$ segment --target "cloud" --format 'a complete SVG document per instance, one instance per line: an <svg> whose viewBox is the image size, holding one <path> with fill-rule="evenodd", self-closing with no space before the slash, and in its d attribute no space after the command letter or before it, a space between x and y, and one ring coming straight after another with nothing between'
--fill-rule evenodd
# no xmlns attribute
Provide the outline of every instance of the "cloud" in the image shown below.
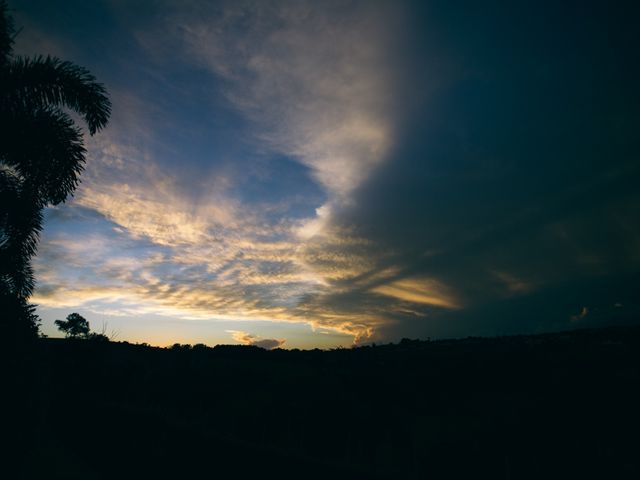
<svg viewBox="0 0 640 480"><path fill-rule="evenodd" d="M424 304L446 308L460 308L456 302L439 282L431 279L417 278L405 278L387 284L374 287L371 291L382 295L386 295L407 302Z"/></svg>
<svg viewBox="0 0 640 480"><path fill-rule="evenodd" d="M392 17L398 14L394 9L378 4L374 7L366 2L325 2L320 6L313 2L226 2L214 6L206 2L195 2L192 9L170 11L165 24L138 31L139 42L149 51L167 50L167 31L172 41L180 43L186 55L222 80L222 89L228 101L254 123L253 137L261 147L287 154L311 169L313 176L329 193L330 201L320 211L328 212L329 206L348 201L351 192L366 179L372 170L382 162L392 141L393 119L391 114L393 77L389 62L391 40L393 36ZM165 33L159 37L158 28Z"/></svg>
<svg viewBox="0 0 640 480"><path fill-rule="evenodd" d="M547 49L530 42L532 31L514 33L510 17L502 12L479 13L473 31L464 30L466 14L445 7L413 12L405 53L413 62L400 82L412 107L405 105L403 122L393 130L391 146L382 162L350 193L352 204L331 214L323 229L343 230L365 241L352 256L348 247L319 242L308 248L310 262L329 271L345 257L354 268L347 276L344 266L327 278L331 288L307 299L309 309L348 312L347 304L357 304L376 335L393 336L510 332L564 328L567 297L579 305L593 296L609 300L611 287L594 288L607 278L616 283L639 269L638 224L632 220L640 201L631 179L638 181L640 170L630 162L638 148L629 129L638 110L609 103L612 83L630 92L633 88L621 70L594 70L563 41L566 31L553 27L541 41L545 46L563 45L550 59ZM581 38L600 66L612 62L595 38L604 38L587 24L570 24L573 38ZM560 109L567 104L590 105L588 117L573 108ZM596 84L601 103L593 104L590 93ZM509 31L514 43L505 44L499 32ZM565 23L565 12L560 12L559 25ZM625 49L622 39L615 40L620 48Z"/></svg>
<svg viewBox="0 0 640 480"><path fill-rule="evenodd" d="M135 223L121 210L112 210L112 202L86 202L80 196L77 203L52 210L49 215L48 228L36 264L39 283L33 301L45 308L68 308L79 306L110 315L124 312L130 315L152 314L191 320L253 320L302 323L356 336L369 328L366 323L358 324L346 316L326 315L321 311L298 308L306 297L326 287L326 280L305 262L299 251L299 245L286 240L276 241L260 240L262 227L256 226L246 217L237 226L227 225L218 235L215 219L188 230L188 235L176 231L172 223L176 209L185 204L177 200L165 204L149 202L135 209L143 218ZM161 195L178 199L176 192L152 188L149 193L142 181L137 190L131 189L132 197L119 197L118 204L136 205L135 195ZM87 233L74 232L76 225L85 223L85 212L94 212L94 224ZM114 235L114 223L121 231Z"/></svg>
<svg viewBox="0 0 640 480"><path fill-rule="evenodd" d="M262 338L252 334L246 332L233 330L227 330L227 332L232 334L233 340L246 345L256 346L262 348L269 350L282 347L285 344L286 340L282 339L268 339Z"/></svg>
<svg viewBox="0 0 640 480"><path fill-rule="evenodd" d="M583 307L579 314L570 316L570 321L573 322L578 322L585 318L589 313L589 309L587 307Z"/></svg>
<svg viewBox="0 0 640 480"><path fill-rule="evenodd" d="M233 228L236 224L236 208L230 200L222 195L211 192L210 202L204 204L200 204L184 195L180 195L173 179L167 175L159 172L136 172L129 168L130 181L125 183L115 182L91 182L79 190L76 204L98 211L111 221L127 230L132 235L146 238L159 245L172 246L211 242L215 240L215 228Z"/></svg>

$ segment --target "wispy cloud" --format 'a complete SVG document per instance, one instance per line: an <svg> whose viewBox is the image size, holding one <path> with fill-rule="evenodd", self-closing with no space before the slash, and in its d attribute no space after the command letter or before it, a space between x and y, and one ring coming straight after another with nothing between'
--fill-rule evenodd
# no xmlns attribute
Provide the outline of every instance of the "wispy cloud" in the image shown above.
<svg viewBox="0 0 640 480"><path fill-rule="evenodd" d="M433 279L423 278L405 278L390 283L374 287L371 291L375 293L392 297L406 302L424 304L446 308L460 308L459 304L441 283Z"/></svg>
<svg viewBox="0 0 640 480"><path fill-rule="evenodd" d="M224 81L223 91L230 102L255 123L253 136L263 147L288 154L312 169L314 177L326 188L334 202L347 201L350 194L384 158L392 140L393 119L391 115L392 77L388 64L391 8L368 8L367 3L324 2L321 6L313 2L266 2L244 1L212 6L206 2L196 2L196 7L188 11L172 12L164 25L156 25L182 43L185 53ZM138 32L141 43L151 50L159 50L157 28Z"/></svg>
<svg viewBox="0 0 640 480"><path fill-rule="evenodd" d="M583 307L579 313L570 317L570 321L576 323L574 322L579 322L585 318L589 315L589 311L588 307Z"/></svg>

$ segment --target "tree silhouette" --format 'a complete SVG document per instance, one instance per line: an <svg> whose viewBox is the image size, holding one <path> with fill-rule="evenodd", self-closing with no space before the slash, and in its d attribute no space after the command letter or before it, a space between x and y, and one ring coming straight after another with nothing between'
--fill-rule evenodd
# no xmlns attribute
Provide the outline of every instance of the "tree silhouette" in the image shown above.
<svg viewBox="0 0 640 480"><path fill-rule="evenodd" d="M59 330L65 333L66 337L72 338L85 337L89 337L90 327L88 321L78 313L71 313L66 318L66 320L55 320L55 324Z"/></svg>
<svg viewBox="0 0 640 480"><path fill-rule="evenodd" d="M35 282L30 260L36 252L44 207L61 203L75 190L84 165L86 152L81 129L77 127L67 110L74 111L83 118L91 136L107 125L111 106L105 89L89 71L72 63L49 56L30 58L13 55L14 28L6 2L0 1L0 293L0 306L4 314L0 324L9 333L34 329L30 319L27 300L33 290Z"/></svg>

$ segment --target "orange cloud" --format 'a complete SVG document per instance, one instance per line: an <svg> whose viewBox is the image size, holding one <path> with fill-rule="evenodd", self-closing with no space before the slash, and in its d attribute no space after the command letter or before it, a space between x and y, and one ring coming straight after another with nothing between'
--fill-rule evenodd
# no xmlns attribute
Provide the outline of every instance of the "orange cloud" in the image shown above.
<svg viewBox="0 0 640 480"><path fill-rule="evenodd" d="M455 299L444 285L436 280L424 278L404 278L406 279L397 280L385 285L378 286L371 289L371 292L395 298L399 300L407 302L425 304L444 308L453 309L460 308L459 302Z"/></svg>

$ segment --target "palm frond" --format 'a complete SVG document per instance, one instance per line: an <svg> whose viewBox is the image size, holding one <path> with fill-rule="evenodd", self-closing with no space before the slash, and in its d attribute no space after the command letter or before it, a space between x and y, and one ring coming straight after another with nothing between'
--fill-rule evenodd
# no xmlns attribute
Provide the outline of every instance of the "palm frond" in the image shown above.
<svg viewBox="0 0 640 480"><path fill-rule="evenodd" d="M104 86L86 69L67 61L63 61L54 57L38 56L34 58L16 57L0 73L0 89L8 108L13 104L19 108L47 108L55 106L65 106L79 113L85 119L91 135L106 126L110 115L111 104Z"/></svg>
<svg viewBox="0 0 640 480"><path fill-rule="evenodd" d="M10 226L13 220L13 216L12 212L15 210L15 206L19 201L20 189L21 183L15 172L11 169L0 166L0 249L10 241Z"/></svg>
<svg viewBox="0 0 640 480"><path fill-rule="evenodd" d="M16 340L21 339L35 338L38 334L40 320L35 310L37 305L29 304L26 298L16 296L11 292L5 289L1 281L0 283L0 313L0 338Z"/></svg>
<svg viewBox="0 0 640 480"><path fill-rule="evenodd" d="M4 291L11 292L19 297L26 298L32 293L35 283L32 267L30 261L36 251L43 220L42 209L34 204L29 198L24 198L25 193L19 190L7 189L7 182L1 181L0 198L11 200L11 203L3 203L0 207L0 236L3 240L0 244L0 285ZM0 178L5 176L0 174Z"/></svg>
<svg viewBox="0 0 640 480"><path fill-rule="evenodd" d="M8 7L5 1L0 1L0 66L3 66L8 63L11 57L14 34L14 27L12 18L8 14Z"/></svg>
<svg viewBox="0 0 640 480"><path fill-rule="evenodd" d="M79 176L84 167L86 150L83 145L81 131L75 126L69 115L57 109L43 108L32 111L23 111L5 112L6 127L0 130L0 162L15 169L22 179L23 184L22 188L25 198L30 195L35 202L42 206L61 203L74 191L79 182Z"/></svg>

